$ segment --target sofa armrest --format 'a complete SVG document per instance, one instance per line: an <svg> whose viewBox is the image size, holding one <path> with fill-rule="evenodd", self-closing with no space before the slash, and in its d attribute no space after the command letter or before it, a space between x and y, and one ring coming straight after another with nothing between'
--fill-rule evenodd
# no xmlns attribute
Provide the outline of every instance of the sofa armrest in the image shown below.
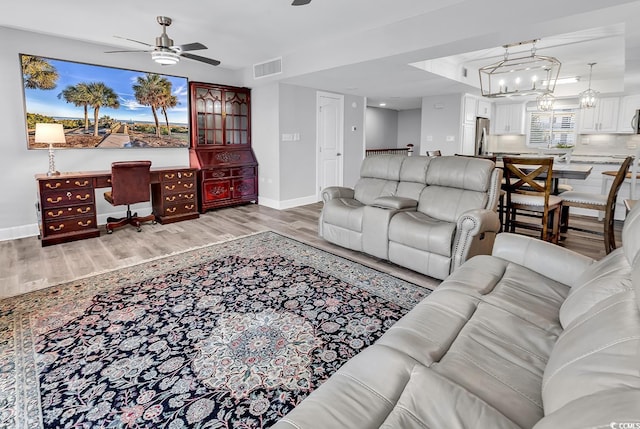
<svg viewBox="0 0 640 429"><path fill-rule="evenodd" d="M451 273L468 259L478 254L490 254L494 239L500 228L500 222L499 217L496 211L488 209L473 209L464 213L458 218L456 228L456 234L453 245L452 256L452 261L450 271Z"/></svg>
<svg viewBox="0 0 640 429"><path fill-rule="evenodd" d="M401 210L406 209L416 208L418 204L418 201L413 199L403 197L391 196L387 196L381 197L375 199L372 205L375 207L389 209Z"/></svg>
<svg viewBox="0 0 640 429"><path fill-rule="evenodd" d="M566 285L573 286L579 274L585 271L595 260L554 244L534 238L510 233L500 233L496 238L493 249L492 255L511 262L518 264L547 277Z"/></svg>
<svg viewBox="0 0 640 429"><path fill-rule="evenodd" d="M339 198L348 198L353 199L355 194L354 190L350 188L336 186L326 187L328 188L323 189L321 194L323 202L326 202L332 199Z"/></svg>

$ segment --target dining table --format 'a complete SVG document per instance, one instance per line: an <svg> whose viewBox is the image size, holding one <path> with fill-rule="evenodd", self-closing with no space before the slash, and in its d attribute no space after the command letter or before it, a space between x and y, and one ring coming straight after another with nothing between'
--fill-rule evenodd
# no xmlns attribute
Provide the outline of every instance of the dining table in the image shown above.
<svg viewBox="0 0 640 429"><path fill-rule="evenodd" d="M590 174L593 166L585 164L565 163L559 162L553 164L552 169L553 193L557 195L559 192L559 179L570 179L585 180ZM521 167L522 171L527 172L534 171L536 167L528 167L523 165ZM496 160L496 166L502 168L503 168L503 164L501 160ZM541 178L546 176L540 175Z"/></svg>

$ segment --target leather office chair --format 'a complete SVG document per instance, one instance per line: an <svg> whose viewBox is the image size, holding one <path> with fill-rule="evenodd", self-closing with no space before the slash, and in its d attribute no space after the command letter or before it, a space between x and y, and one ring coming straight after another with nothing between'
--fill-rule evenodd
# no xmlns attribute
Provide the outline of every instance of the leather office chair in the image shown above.
<svg viewBox="0 0 640 429"><path fill-rule="evenodd" d="M552 194L553 183L552 178L553 158L547 158L503 157L505 179L504 186L507 193L506 212L506 231L515 232L515 227L539 230L541 234L540 239L557 244L559 237L559 229L562 201L558 196ZM541 217L541 224L518 219L518 213L527 215L534 218ZM527 172L520 168L526 167Z"/></svg>
<svg viewBox="0 0 640 429"><path fill-rule="evenodd" d="M616 248L614 229L615 209L618 195L620 188L628 173L630 165L634 161L632 156L626 158L617 172L608 194L605 195L601 194L571 191L560 194L560 198L563 200L562 217L562 231L565 232L570 229L602 235L604 235L605 252L608 254ZM569 207L583 208L601 211L605 212L604 224L603 231L595 231L579 228L569 226Z"/></svg>
<svg viewBox="0 0 640 429"><path fill-rule="evenodd" d="M127 215L123 218L107 218L107 222L106 229L109 234L116 228L127 225L132 225L137 227L139 233L141 230L141 223L150 221L155 223L155 216L152 214L140 218L136 213L132 214L130 208L131 204L150 201L151 197L150 192L150 173L151 161L122 161L120 162L113 162L111 168L112 173L111 176L112 190L104 193L104 199L114 206L127 205Z"/></svg>

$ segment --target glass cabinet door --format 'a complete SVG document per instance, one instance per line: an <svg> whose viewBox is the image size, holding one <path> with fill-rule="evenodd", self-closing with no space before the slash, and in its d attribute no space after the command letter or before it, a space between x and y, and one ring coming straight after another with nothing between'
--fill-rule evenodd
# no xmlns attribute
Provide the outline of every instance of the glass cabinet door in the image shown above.
<svg viewBox="0 0 640 429"><path fill-rule="evenodd" d="M204 88L197 88L195 95L197 118L196 132L198 145L224 145L223 134L223 117L222 100L223 98L221 90Z"/></svg>
<svg viewBox="0 0 640 429"><path fill-rule="evenodd" d="M226 144L232 145L245 144L249 144L249 98L246 92L225 91L225 136Z"/></svg>

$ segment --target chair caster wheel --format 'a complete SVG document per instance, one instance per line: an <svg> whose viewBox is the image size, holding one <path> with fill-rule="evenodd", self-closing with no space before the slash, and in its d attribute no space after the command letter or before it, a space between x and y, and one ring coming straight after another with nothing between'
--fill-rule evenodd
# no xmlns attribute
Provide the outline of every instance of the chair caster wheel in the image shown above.
<svg viewBox="0 0 640 429"><path fill-rule="evenodd" d="M153 220L151 223L154 225L157 224L157 221Z"/></svg>
<svg viewBox="0 0 640 429"><path fill-rule="evenodd" d="M141 232L143 230L141 228L137 228L137 232Z"/></svg>
<svg viewBox="0 0 640 429"><path fill-rule="evenodd" d="M106 230L107 234L111 234L114 232L111 230L107 230L107 232Z"/></svg>

